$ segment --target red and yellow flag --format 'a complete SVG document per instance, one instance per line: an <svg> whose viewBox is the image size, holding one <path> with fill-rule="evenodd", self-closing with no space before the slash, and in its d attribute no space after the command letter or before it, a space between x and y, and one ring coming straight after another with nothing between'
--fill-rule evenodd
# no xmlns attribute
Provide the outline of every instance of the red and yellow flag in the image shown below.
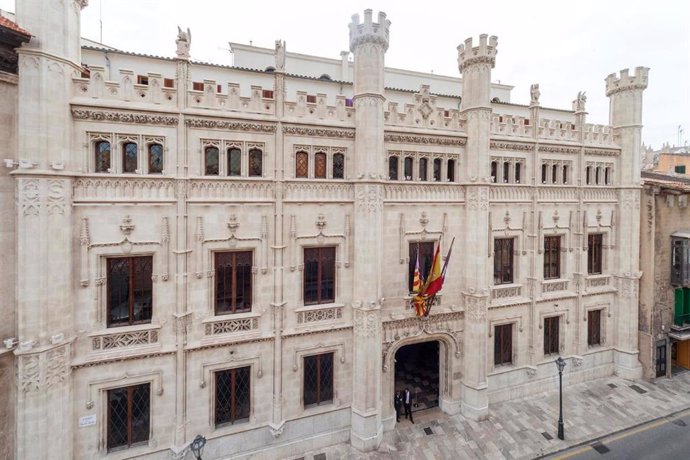
<svg viewBox="0 0 690 460"><path fill-rule="evenodd" d="M422 292L423 279L420 272L419 263L419 255L417 252L415 267L413 275L413 282L412 291L417 294Z"/></svg>
<svg viewBox="0 0 690 460"><path fill-rule="evenodd" d="M431 296L440 291L443 285L443 272L441 263L440 242L437 246L433 260L431 269L426 281L423 293L426 296Z"/></svg>

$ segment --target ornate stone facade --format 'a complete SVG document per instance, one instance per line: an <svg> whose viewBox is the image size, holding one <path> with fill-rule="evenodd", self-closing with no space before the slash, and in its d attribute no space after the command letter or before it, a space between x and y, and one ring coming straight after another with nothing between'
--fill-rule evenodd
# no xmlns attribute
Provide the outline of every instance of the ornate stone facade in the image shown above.
<svg viewBox="0 0 690 460"><path fill-rule="evenodd" d="M535 96L529 110L510 103L507 87L490 83L498 46L497 37L480 36L478 45L467 39L457 52L461 79L450 96L436 88L451 79L414 73L418 87L400 91L383 86L390 21L368 10L350 23L350 46L355 60L332 61L288 53L283 42L276 44L275 69L222 68L194 62L190 31L178 30L176 59L157 59L155 73L146 67L153 58L113 50L132 70L108 69L103 49L80 48L78 21L61 21L87 2L56 2L44 11L39 0L24 0L17 17L38 39L19 49L19 95L12 109L17 144L2 154L13 160L2 177L2 210L12 209L12 241L18 239L16 254L7 257L18 282L0 284L18 328L0 329L9 343L0 365L17 369L16 383L8 393L17 414L15 458L46 458L56 448L68 458L189 457L186 448L197 432L209 438L203 458L219 458L228 454L282 456L346 440L362 450L376 450L384 430L394 427L395 355L404 345L439 341L439 403L443 411L485 419L493 402L553 386L553 357L543 353L545 318L560 318L559 352L568 359L571 383L614 373L637 376L637 262L629 257L638 240L640 201L634 140L639 133L644 68L635 82L626 74L608 79L613 126L587 125L584 112L543 109ZM108 454L108 391L150 384L151 420L147 442ZM409 278L410 246L439 241L444 254L456 239L443 290L428 317L418 319L410 307ZM251 397L248 416L234 424L215 423L217 373L239 369L246 375ZM117 309L113 263L146 264L142 281L151 294ZM318 355L332 358L332 393L324 405L305 402L305 374ZM242 265L247 297L221 297L224 263ZM510 362L495 364L495 330L512 326ZM544 276L546 238L559 239L557 276ZM315 253L333 276L317 293L305 280L314 273ZM588 312L600 312L603 341L588 346ZM326 66L318 85L327 93L309 94L311 79L298 76L316 63ZM497 241L512 241L500 260L511 269L497 274ZM36 112L52 118L44 136L37 136ZM149 314L125 324L125 307ZM601 265L589 270L588 252L600 251ZM245 257L242 262L221 262L224 253ZM47 433L42 420L47 410L55 422ZM38 97L46 86L57 88L50 98Z"/></svg>

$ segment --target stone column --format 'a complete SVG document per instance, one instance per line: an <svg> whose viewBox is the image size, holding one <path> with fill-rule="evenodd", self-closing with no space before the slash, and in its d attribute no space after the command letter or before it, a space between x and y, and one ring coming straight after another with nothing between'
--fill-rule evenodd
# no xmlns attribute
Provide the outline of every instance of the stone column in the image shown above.
<svg viewBox="0 0 690 460"><path fill-rule="evenodd" d="M622 70L618 79L614 73L606 77L606 93L610 100L610 122L621 146L620 169L617 175L620 182L617 214L618 220L618 228L616 232L614 268L616 272L618 292L617 305L614 311L614 361L616 374L625 378L633 379L642 377L642 368L639 360L638 337L639 279L641 275L639 267L640 215L640 161L643 91L647 88L649 68L637 67L634 75L630 75L628 69Z"/></svg>
<svg viewBox="0 0 690 460"><path fill-rule="evenodd" d="M353 312L355 324L353 375L353 389L351 439L352 445L361 450L372 450L377 448L382 438L383 428L381 420L381 377L380 300L382 296L382 274L384 269L382 249L383 229L383 174L385 153L384 148L384 57L388 44L390 22L382 11L378 16L378 23L372 23L372 10L365 10L364 22L360 23L358 15L354 15L350 26L350 48L354 55L354 100L356 136L352 171L355 191L354 232L354 246L358 248L354 255L353 300L356 306Z"/></svg>
<svg viewBox="0 0 690 460"><path fill-rule="evenodd" d="M467 121L466 163L461 170L461 177L466 189L466 202L464 212L464 234L477 236L470 242L465 242L464 255L465 266L463 284L467 290L463 293L466 314L463 371L463 395L462 414L475 420L488 417L487 374L488 359L486 351L488 338L486 312L489 305L492 281L493 245L489 222L490 167L489 150L491 107L490 98L491 70L494 66L497 49L497 37L484 34L479 36L479 45L474 47L470 37L458 47L458 63L462 78L462 111Z"/></svg>
<svg viewBox="0 0 690 460"><path fill-rule="evenodd" d="M17 186L17 323L19 346L15 352L17 356L17 429L16 458L48 459L57 456L73 458L73 430L76 422L73 418L70 358L74 333L72 324L74 288L73 248L74 232L71 197L73 173L83 161L83 150L73 148L70 103L73 79L81 74L80 13L87 0L25 0L17 3L17 21L33 35L32 40L19 50L19 82L17 140L17 158L27 159L24 166L13 172Z"/></svg>

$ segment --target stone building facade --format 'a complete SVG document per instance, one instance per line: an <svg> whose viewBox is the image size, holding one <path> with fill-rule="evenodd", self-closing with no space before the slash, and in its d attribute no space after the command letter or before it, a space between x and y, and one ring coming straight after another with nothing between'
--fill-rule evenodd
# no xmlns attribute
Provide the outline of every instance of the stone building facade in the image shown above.
<svg viewBox="0 0 690 460"><path fill-rule="evenodd" d="M640 280L639 342L640 356L645 378L665 376L671 377L673 364L690 369L690 208L688 204L690 197L690 179L679 175L669 175L652 172L643 172L644 191L642 195L640 249L640 267L644 274Z"/></svg>
<svg viewBox="0 0 690 460"><path fill-rule="evenodd" d="M610 127L588 124L583 93L568 111L540 107L538 85L533 86L529 106L510 103L510 87L490 83L499 48L496 36L463 41L457 55L461 79L386 69L384 63L391 26L384 13L353 17L349 30L351 59L330 60L287 53L281 41L274 50L247 51L258 62L272 54L270 65L223 67L190 60L190 33L179 30L176 58L158 58L80 44L79 16L87 0L18 1L17 22L34 36L20 48L15 152L9 152L12 180L16 210L12 230L16 236L16 345L9 343L16 370L16 458L184 458L189 442L199 433L208 439L203 458L287 456L325 445L348 441L361 450L374 450L395 422L393 402L397 353L407 345L438 342L438 403L445 413L487 418L492 403L556 386L554 359L561 354L567 361L566 384L616 374L632 379L642 375L638 355L638 315L641 104L649 70L642 67L605 78L611 109ZM416 318L410 304L410 260L436 242L446 253L453 236L457 238L444 289L428 317Z"/></svg>

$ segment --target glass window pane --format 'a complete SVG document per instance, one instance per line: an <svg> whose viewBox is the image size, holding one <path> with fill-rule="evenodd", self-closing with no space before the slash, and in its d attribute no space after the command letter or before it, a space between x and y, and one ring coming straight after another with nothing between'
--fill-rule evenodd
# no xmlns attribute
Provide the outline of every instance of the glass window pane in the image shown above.
<svg viewBox="0 0 690 460"><path fill-rule="evenodd" d="M123 146L123 173L135 173L137 168L137 159L138 147L136 143L124 143Z"/></svg>
<svg viewBox="0 0 690 460"><path fill-rule="evenodd" d="M108 268L107 273L108 307L108 325L130 324L130 313L129 302L130 294L129 289L130 285L129 280L129 264L127 258L112 258L107 261Z"/></svg>
<svg viewBox="0 0 690 460"><path fill-rule="evenodd" d="M404 160L404 179L407 180L411 180L413 179L412 174L413 176L413 159L410 157L406 157Z"/></svg>
<svg viewBox="0 0 690 460"><path fill-rule="evenodd" d="M106 141L101 141L96 143L95 148L95 172L109 172L111 155L110 143Z"/></svg>
<svg viewBox="0 0 690 460"><path fill-rule="evenodd" d="M327 172L326 161L327 161L326 154L322 152L317 152L315 155L315 178L326 178L326 170Z"/></svg>
<svg viewBox="0 0 690 460"><path fill-rule="evenodd" d="M131 444L134 444L147 441L149 438L150 404L150 384L137 385L132 389L131 414L131 429L132 435Z"/></svg>
<svg viewBox="0 0 690 460"><path fill-rule="evenodd" d="M296 178L308 178L308 156L307 152L299 151L296 155Z"/></svg>
<svg viewBox="0 0 690 460"><path fill-rule="evenodd" d="M241 153L240 149L236 148L232 148L228 150L228 160L229 164L228 171L229 176L241 176Z"/></svg>
<svg viewBox="0 0 690 460"><path fill-rule="evenodd" d="M438 159L434 159L433 164L433 175L434 181L441 181L441 159L436 158Z"/></svg>
<svg viewBox="0 0 690 460"><path fill-rule="evenodd" d="M455 160L448 160L447 168L448 168L447 172L447 176L448 182L454 182L455 180Z"/></svg>
<svg viewBox="0 0 690 460"><path fill-rule="evenodd" d="M344 155L340 153L333 154L333 179L344 179Z"/></svg>
<svg viewBox="0 0 690 460"><path fill-rule="evenodd" d="M424 181L428 180L427 179L428 160L425 158L421 158L419 161L419 180Z"/></svg>
<svg viewBox="0 0 690 460"><path fill-rule="evenodd" d="M163 173L163 149L162 145L158 144L150 144L149 147L149 168L148 172L153 174L154 173Z"/></svg>
<svg viewBox="0 0 690 460"><path fill-rule="evenodd" d="M249 176L256 177L261 177L263 174L263 152L258 149L253 149L249 151Z"/></svg>
<svg viewBox="0 0 690 460"><path fill-rule="evenodd" d="M107 444L108 450L118 447L128 445L128 393L127 388L120 388L108 391L108 437Z"/></svg>
<svg viewBox="0 0 690 460"><path fill-rule="evenodd" d="M205 175L219 175L219 152L218 148L214 147L207 147L205 150Z"/></svg>

